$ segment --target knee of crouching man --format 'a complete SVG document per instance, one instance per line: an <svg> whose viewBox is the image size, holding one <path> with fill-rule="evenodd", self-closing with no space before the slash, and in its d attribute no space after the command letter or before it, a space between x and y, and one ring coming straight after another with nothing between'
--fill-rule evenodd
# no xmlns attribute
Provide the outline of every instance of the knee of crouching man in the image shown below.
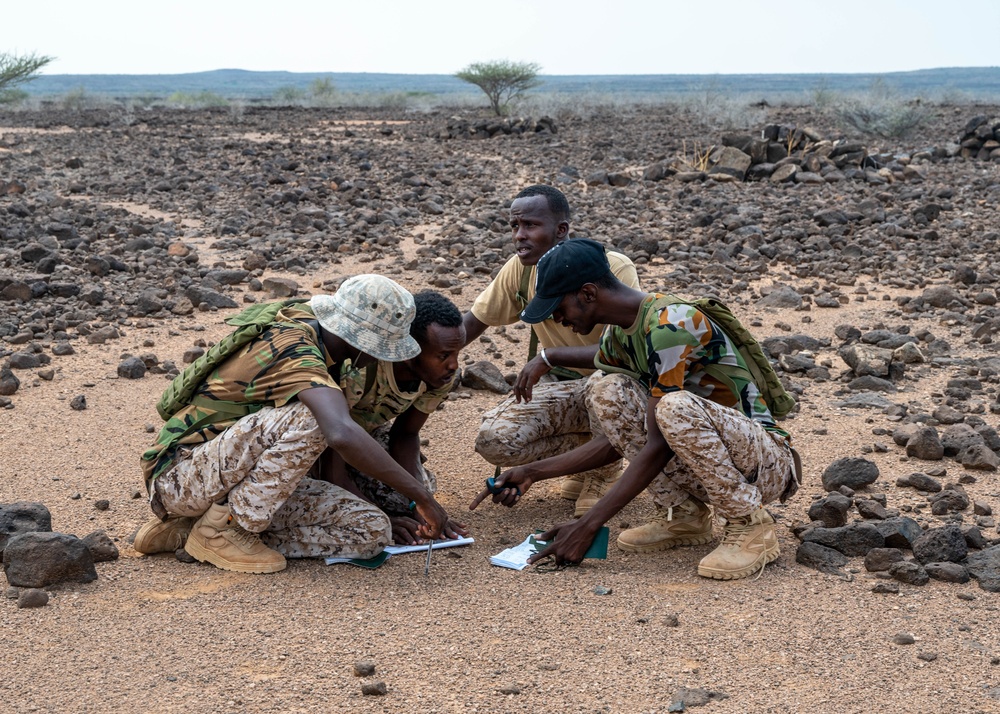
<svg viewBox="0 0 1000 714"><path fill-rule="evenodd" d="M691 424L701 416L701 410L697 408L697 397L685 391L676 391L664 395L656 405L656 421L665 437L672 433L680 432L689 428Z"/></svg>

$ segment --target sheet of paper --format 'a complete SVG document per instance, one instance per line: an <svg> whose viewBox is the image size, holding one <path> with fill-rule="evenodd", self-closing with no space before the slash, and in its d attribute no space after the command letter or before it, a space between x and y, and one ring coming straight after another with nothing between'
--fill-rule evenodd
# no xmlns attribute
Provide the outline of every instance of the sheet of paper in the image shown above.
<svg viewBox="0 0 1000 714"><path fill-rule="evenodd" d="M527 559L547 546L549 542L537 540L536 533L529 536L521 543L490 557L490 564L520 571L527 567ZM609 529L605 526L599 530L594 539L584 558L606 559L609 539Z"/></svg>
<svg viewBox="0 0 1000 714"><path fill-rule="evenodd" d="M475 542L473 537L465 537L463 538L438 540L433 543L432 550L469 545ZM415 552L421 552L426 553L427 549L427 544L421 545L389 545L383 551L393 555Z"/></svg>
<svg viewBox="0 0 1000 714"><path fill-rule="evenodd" d="M534 535L529 535L523 542L515 546L508 548L489 558L490 563L497 566L516 570L520 571L527 567L527 559L544 548L547 544L546 542L537 540Z"/></svg>

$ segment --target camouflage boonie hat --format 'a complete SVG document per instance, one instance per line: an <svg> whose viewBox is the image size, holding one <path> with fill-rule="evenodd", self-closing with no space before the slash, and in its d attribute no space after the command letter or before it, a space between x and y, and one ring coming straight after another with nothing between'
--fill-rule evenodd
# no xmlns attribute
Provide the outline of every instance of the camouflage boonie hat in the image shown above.
<svg viewBox="0 0 1000 714"><path fill-rule="evenodd" d="M344 281L334 295L318 295L311 298L310 305L321 326L363 352L381 360L396 362L414 358L420 353L420 346L408 332L415 315L414 299L409 292L392 280L379 275L367 274L352 277Z"/></svg>

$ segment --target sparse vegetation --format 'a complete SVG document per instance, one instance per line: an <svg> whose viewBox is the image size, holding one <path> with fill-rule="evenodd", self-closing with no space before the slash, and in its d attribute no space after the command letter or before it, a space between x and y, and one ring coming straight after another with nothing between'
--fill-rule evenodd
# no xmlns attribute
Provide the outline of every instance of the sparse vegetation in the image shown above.
<svg viewBox="0 0 1000 714"><path fill-rule="evenodd" d="M745 130L759 125L765 121L767 116L766 110L760 106L755 106L746 95L728 93L714 80L684 99L684 103L695 121L704 128L715 131Z"/></svg>
<svg viewBox="0 0 1000 714"><path fill-rule="evenodd" d="M56 58L37 54L18 55L6 52L0 52L0 103L5 103L23 100L25 94L15 89L20 85L30 81L38 76L41 70Z"/></svg>
<svg viewBox="0 0 1000 714"><path fill-rule="evenodd" d="M498 116L504 115L510 102L541 83L536 77L542 68L537 63L523 62L515 62L508 60L494 60L485 62L473 63L455 74L458 79L477 86L487 95L492 110Z"/></svg>
<svg viewBox="0 0 1000 714"><path fill-rule="evenodd" d="M704 147L698 142L694 142L689 153L686 139L682 143L682 150L681 154L678 158L678 163L682 166L693 171L707 171L710 166L709 158L715 146Z"/></svg>
<svg viewBox="0 0 1000 714"><path fill-rule="evenodd" d="M198 108L221 107L229 107L230 101L221 95L208 91L203 91L197 93L175 92L169 96L166 100L168 104L177 105L184 107Z"/></svg>
<svg viewBox="0 0 1000 714"><path fill-rule="evenodd" d="M306 91L298 87L292 86L288 86L277 89L272 96L273 101L281 105L299 105L303 104L307 97Z"/></svg>
<svg viewBox="0 0 1000 714"><path fill-rule="evenodd" d="M866 135L889 139L899 139L907 137L922 125L927 118L926 111L920 99L903 100L884 80L878 79L872 83L870 90L866 93L845 98L834 107L834 115L841 123Z"/></svg>

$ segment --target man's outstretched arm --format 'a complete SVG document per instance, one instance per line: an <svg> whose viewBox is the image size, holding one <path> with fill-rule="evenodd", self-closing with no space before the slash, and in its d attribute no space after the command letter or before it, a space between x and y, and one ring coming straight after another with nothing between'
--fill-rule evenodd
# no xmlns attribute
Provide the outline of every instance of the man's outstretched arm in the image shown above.
<svg viewBox="0 0 1000 714"><path fill-rule="evenodd" d="M298 393L298 398L313 414L330 448L334 449L347 462L363 473L375 478L415 502L417 511L425 522L420 534L426 537L439 537L448 520L447 512L421 484L403 468L362 428L351 419L347 402L341 391L327 387L316 387Z"/></svg>
<svg viewBox="0 0 1000 714"><path fill-rule="evenodd" d="M647 441L620 478L605 495L579 520L559 525L542 534L538 539L552 541L549 546L529 559L530 564L549 555L554 556L557 564L580 562L601 527L646 488L668 463L674 453L660 432L655 417L655 408L660 398L649 398L646 412Z"/></svg>

